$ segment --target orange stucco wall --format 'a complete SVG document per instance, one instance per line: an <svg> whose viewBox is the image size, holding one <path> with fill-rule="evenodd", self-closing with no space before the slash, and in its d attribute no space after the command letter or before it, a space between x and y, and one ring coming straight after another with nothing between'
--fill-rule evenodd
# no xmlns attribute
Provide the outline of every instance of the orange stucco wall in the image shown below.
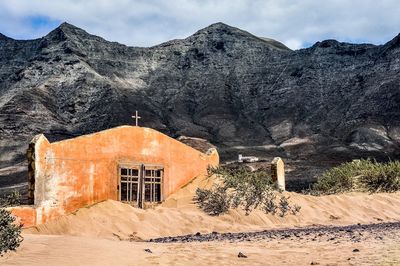
<svg viewBox="0 0 400 266"><path fill-rule="evenodd" d="M51 220L61 215L73 212L79 208L108 199L118 200L118 163L138 163L164 165L164 197L166 197L197 176L206 174L208 165L214 166L219 164L218 152L214 151L207 155L192 148L157 131L147 128L128 126L122 126L96 133L58 142L51 143L42 135L36 140L35 151L35 217L34 221L38 224Z"/></svg>
<svg viewBox="0 0 400 266"><path fill-rule="evenodd" d="M8 209L15 218L16 216L16 222L23 225L23 227L28 227L32 226L36 224L36 210L34 207L30 206L16 206L18 207L14 207L8 208Z"/></svg>

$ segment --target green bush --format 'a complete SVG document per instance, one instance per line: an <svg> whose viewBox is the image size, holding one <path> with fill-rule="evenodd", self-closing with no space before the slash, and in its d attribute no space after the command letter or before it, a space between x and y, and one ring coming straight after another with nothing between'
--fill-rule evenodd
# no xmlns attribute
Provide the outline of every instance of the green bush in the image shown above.
<svg viewBox="0 0 400 266"><path fill-rule="evenodd" d="M356 160L352 162L348 162L327 171L321 176L313 186L311 190L311 194L333 194L351 191L387 192L392 192L400 190L400 162L398 161L384 163L380 163L367 159L369 160Z"/></svg>
<svg viewBox="0 0 400 266"><path fill-rule="evenodd" d="M274 190L274 183L270 175L264 170L250 171L244 167L234 168L221 167L208 170L210 175L217 175L221 184L215 186L211 189L197 189L194 199L200 208L207 213L211 215L218 215L226 212L231 208L242 208L248 214L253 210L257 208L261 209L266 213L276 214L278 209L281 211L279 216L284 217L290 210L293 215L300 211L300 206L293 207L289 204L288 199L283 196L277 197L280 191ZM286 204L281 203L286 202Z"/></svg>
<svg viewBox="0 0 400 266"><path fill-rule="evenodd" d="M374 163L370 166L369 170L362 173L362 178L360 178L360 182L362 187L366 190L370 192L394 192L400 190L400 161L392 161L394 162L389 162L385 164Z"/></svg>
<svg viewBox="0 0 400 266"><path fill-rule="evenodd" d="M316 183L313 186L313 191L320 192L324 194L332 194L339 193L351 190L354 185L354 177L358 174L357 170L357 166L352 163L345 163L338 167L335 167L325 172L322 176L318 178Z"/></svg>
<svg viewBox="0 0 400 266"><path fill-rule="evenodd" d="M0 209L0 255L10 250L15 251L22 241L21 233L21 229L22 225L17 225L13 222L15 222L15 218L11 215L11 212L5 209Z"/></svg>
<svg viewBox="0 0 400 266"><path fill-rule="evenodd" d="M10 250L13 251L19 246L22 241L21 232L22 225L15 224L15 219L8 210L4 209L6 207L15 206L20 204L20 194L15 191L10 194L4 197L0 197L0 255Z"/></svg>
<svg viewBox="0 0 400 266"><path fill-rule="evenodd" d="M9 194L5 196L1 197L0 198L0 208L4 207L8 207L20 205L21 197L18 191L14 191Z"/></svg>

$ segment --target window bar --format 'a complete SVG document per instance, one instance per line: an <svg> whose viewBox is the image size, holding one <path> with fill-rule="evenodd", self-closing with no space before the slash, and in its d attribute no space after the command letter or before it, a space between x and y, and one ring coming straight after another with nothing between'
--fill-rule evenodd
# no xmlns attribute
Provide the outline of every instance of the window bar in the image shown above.
<svg viewBox="0 0 400 266"><path fill-rule="evenodd" d="M139 206L139 196L140 186L140 182L141 170L142 169L138 168L137 186L136 199L136 204L138 208Z"/></svg>
<svg viewBox="0 0 400 266"><path fill-rule="evenodd" d="M130 200L130 180L129 173L129 169L127 169L126 174L127 174L126 178L127 182L126 181L127 187L127 196L126 201L129 202Z"/></svg>
<svg viewBox="0 0 400 266"><path fill-rule="evenodd" d="M154 170L152 174L152 178L151 182L152 180L152 186L151 184L152 188L152 192L153 202L156 202L155 191L155 172Z"/></svg>
<svg viewBox="0 0 400 266"><path fill-rule="evenodd" d="M121 175L121 171L122 171L120 167L119 168L119 176L118 174L119 178L119 185L118 189L119 187L118 192L119 200L121 201L122 199L121 194L122 188Z"/></svg>
<svg viewBox="0 0 400 266"><path fill-rule="evenodd" d="M159 200L162 201L163 199L163 180L164 170L162 170L164 169L160 170L160 196Z"/></svg>
<svg viewBox="0 0 400 266"><path fill-rule="evenodd" d="M134 200L133 196L134 197L133 193L134 181L133 170L135 169L132 169L131 172L131 204L132 204Z"/></svg>
<svg viewBox="0 0 400 266"><path fill-rule="evenodd" d="M152 195L153 197L153 201L155 202L157 201L156 196L156 192L155 194L156 190L155 183L156 178L155 180L156 172L156 170L153 171L152 183L153 191Z"/></svg>
<svg viewBox="0 0 400 266"><path fill-rule="evenodd" d="M150 192L149 190L150 196L149 194L150 198L149 196L150 200L150 203L152 203L152 169L150 172L150 182L149 187L150 185Z"/></svg>
<svg viewBox="0 0 400 266"><path fill-rule="evenodd" d="M130 177L131 181L131 192L130 190L131 198L131 205L133 201L133 193L134 181L133 170L135 169L131 169L131 173Z"/></svg>
<svg viewBox="0 0 400 266"><path fill-rule="evenodd" d="M126 201L129 201L129 193L128 195L129 191L129 184L128 179L127 177L127 182L125 183L126 185Z"/></svg>
<svg viewBox="0 0 400 266"><path fill-rule="evenodd" d="M140 187L141 191L140 200L140 208L144 208L145 194L145 169L143 163L141 166L142 171L141 176L141 183Z"/></svg>
<svg viewBox="0 0 400 266"><path fill-rule="evenodd" d="M127 176L128 184L128 193L127 200L129 203L132 199L132 194L131 196L132 191L132 187L131 176L129 174L130 171L128 169L128 178Z"/></svg>

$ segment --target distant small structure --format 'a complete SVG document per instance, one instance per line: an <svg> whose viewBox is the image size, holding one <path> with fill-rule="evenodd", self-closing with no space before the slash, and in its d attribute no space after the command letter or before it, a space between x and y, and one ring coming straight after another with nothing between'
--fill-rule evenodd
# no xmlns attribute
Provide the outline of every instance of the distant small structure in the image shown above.
<svg viewBox="0 0 400 266"><path fill-rule="evenodd" d="M241 154L239 154L238 157L238 161L239 163L248 162L255 162L259 161L259 158L254 156L244 156Z"/></svg>

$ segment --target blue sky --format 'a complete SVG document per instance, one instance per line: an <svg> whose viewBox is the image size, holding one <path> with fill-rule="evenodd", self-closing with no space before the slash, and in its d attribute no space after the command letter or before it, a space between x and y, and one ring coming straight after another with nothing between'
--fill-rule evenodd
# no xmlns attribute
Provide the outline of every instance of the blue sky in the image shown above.
<svg viewBox="0 0 400 266"><path fill-rule="evenodd" d="M42 37L61 23L65 21L82 28L90 33L98 35L108 40L122 43L133 46L151 46L171 39L184 38L192 34L197 30L216 22L222 22L248 31L258 36L271 38L281 41L291 48L296 49L309 46L317 41L328 39L358 43L363 42L378 44L385 43L400 33L400 0L326 0L322 1L314 0L222 0L218 1L204 0L63 0L0 0L0 32L15 39L29 39Z"/></svg>

